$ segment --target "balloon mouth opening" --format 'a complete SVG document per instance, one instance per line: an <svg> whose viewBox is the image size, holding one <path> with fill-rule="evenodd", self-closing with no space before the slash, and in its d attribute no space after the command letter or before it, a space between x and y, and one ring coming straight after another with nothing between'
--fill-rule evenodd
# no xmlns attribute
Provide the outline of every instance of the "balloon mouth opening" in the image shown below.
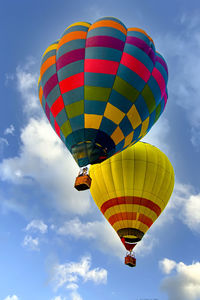
<svg viewBox="0 0 200 300"><path fill-rule="evenodd" d="M72 154L75 160L80 167L86 166L86 165L90 164L99 163L108 158L108 156L107 149L96 143L94 143L90 141L85 141L87 142L82 142L77 145L73 146L71 149Z"/></svg>
<svg viewBox="0 0 200 300"><path fill-rule="evenodd" d="M144 235L145 234L141 231L137 229L133 228L124 228L119 230L118 229L117 233L121 239L126 249L128 250L130 250L126 248L126 244L129 249L132 245L134 247L136 243L140 241Z"/></svg>
<svg viewBox="0 0 200 300"><path fill-rule="evenodd" d="M93 130L89 128L87 132L87 129L84 137L81 142L81 138L78 138L78 131L73 134L77 134L76 144L71 147L71 152L75 160L79 166L79 167L83 167L89 164L94 164L99 163L103 161L114 154L115 152L115 145L113 141L107 134L102 131ZM87 138L87 134L88 136L88 141Z"/></svg>

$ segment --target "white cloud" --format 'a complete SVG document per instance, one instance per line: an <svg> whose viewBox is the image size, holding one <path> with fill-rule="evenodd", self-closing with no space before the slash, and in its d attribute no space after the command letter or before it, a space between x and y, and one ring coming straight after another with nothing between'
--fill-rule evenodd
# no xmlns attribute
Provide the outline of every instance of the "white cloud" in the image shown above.
<svg viewBox="0 0 200 300"><path fill-rule="evenodd" d="M73 220L67 221L60 227L56 229L57 233L61 235L69 236L73 236L73 238L78 239L82 238L85 239L91 239L97 248L104 253L109 253L122 259L124 258L125 249L120 240L117 234L108 222L107 220L88 222L84 222L86 223L81 222L79 218L74 218Z"/></svg>
<svg viewBox="0 0 200 300"><path fill-rule="evenodd" d="M183 210L183 218L184 222L189 228L198 232L200 231L200 194L196 195L191 195L187 200L185 203Z"/></svg>
<svg viewBox="0 0 200 300"><path fill-rule="evenodd" d="M159 262L159 266L163 273L166 274L170 274L172 270L176 267L176 262L167 258L163 259L163 260Z"/></svg>
<svg viewBox="0 0 200 300"><path fill-rule="evenodd" d="M16 78L17 88L20 93L23 100L24 100L23 105L24 112L28 114L29 115L33 113L40 113L41 111L40 102L38 97L37 82L38 84L39 73L34 72L30 71L33 66L36 63L34 59L35 58L29 57L23 66L19 65L16 69Z"/></svg>
<svg viewBox="0 0 200 300"><path fill-rule="evenodd" d="M173 266L169 272L169 268L163 268L164 265L166 265L166 259L165 259L159 263L161 267L165 274L171 274L169 277L169 275L162 280L161 285L162 290L166 292L168 295L168 299L171 300L196 300L200 299L200 262L194 262L190 265L187 265L182 262L177 263L173 261L168 260L168 264L172 264ZM175 271L172 275L171 273L173 269ZM165 271L167 270L168 272Z"/></svg>
<svg viewBox="0 0 200 300"><path fill-rule="evenodd" d="M10 73L11 74L7 73L5 75L5 86L7 86L10 81L14 81L15 77L15 75Z"/></svg>
<svg viewBox="0 0 200 300"><path fill-rule="evenodd" d="M6 140L8 139L2 138L0 136L0 144L5 145L9 145L8 141Z"/></svg>
<svg viewBox="0 0 200 300"><path fill-rule="evenodd" d="M80 280L82 280L82 282L92 281L97 284L105 284L107 281L107 272L104 268L99 268L91 269L91 258L88 256L81 258L80 262L71 262L63 264L58 264L54 265L53 270L53 275L54 273L52 280L54 282L55 286L55 290L56 290L64 286L65 287L72 290L74 294L74 296L76 295L77 291L75 291L78 287ZM78 297L80 296L77 293Z"/></svg>
<svg viewBox="0 0 200 300"><path fill-rule="evenodd" d="M37 231L43 234L47 232L48 226L41 220L33 220L28 224L27 225L25 229L27 231L33 231L33 232Z"/></svg>
<svg viewBox="0 0 200 300"><path fill-rule="evenodd" d="M4 147L9 145L8 141L7 140L7 139L0 137L0 157L3 156L4 148Z"/></svg>
<svg viewBox="0 0 200 300"><path fill-rule="evenodd" d="M24 238L22 245L30 250L35 251L39 251L39 239L37 238L33 238L32 236L28 235L27 234Z"/></svg>
<svg viewBox="0 0 200 300"><path fill-rule="evenodd" d="M8 134L14 135L15 128L13 124L12 123L9 127L4 130L4 135L10 135Z"/></svg>
<svg viewBox="0 0 200 300"><path fill-rule="evenodd" d="M79 214L84 214L88 212L90 207L89 192L79 192L74 189L74 182L78 172L78 168L72 157L63 145L49 124L44 120L37 120L32 118L26 127L22 130L21 137L21 146L18 156L8 159L4 159L0 165L0 176L1 180L9 181L17 185L31 184L32 180L36 181L47 195L48 199L48 205L51 205L63 213L68 212Z"/></svg>
<svg viewBox="0 0 200 300"><path fill-rule="evenodd" d="M175 185L174 192L168 206L167 206L163 215L163 216L160 221L163 223L171 221L175 218L179 218L182 222L183 223L192 230L195 231L199 232L200 228L200 194L197 194L192 186L184 184L176 183ZM160 225L159 222L158 220L158 225Z"/></svg>
<svg viewBox="0 0 200 300"><path fill-rule="evenodd" d="M104 283L104 285L107 281L107 271L105 269L101 269L97 268L86 272L85 275L84 279L85 283L87 281L92 281L97 284Z"/></svg>
<svg viewBox="0 0 200 300"><path fill-rule="evenodd" d="M78 285L74 283L70 283L65 287L68 289L73 290L77 290L78 289Z"/></svg>
<svg viewBox="0 0 200 300"><path fill-rule="evenodd" d="M36 66L38 70L37 61L32 57L27 57L23 65L21 64L17 66L16 71L15 73L10 74L6 73L5 76L5 85L8 86L10 81L12 81L12 86L14 81L16 83L16 87L21 96L22 100L23 100L22 105L24 113L28 116L33 115L35 114L40 115L42 111L38 95L38 84L39 72L34 70Z"/></svg>
<svg viewBox="0 0 200 300"><path fill-rule="evenodd" d="M108 222L107 220L88 222L84 222L86 223L81 222L79 218L75 218L65 222L62 226L58 227L60 228L55 229L58 234L65 236L72 236L76 239L91 239L93 244L101 251L104 253L107 253L116 256L122 260L123 260L125 255L126 251L120 239L117 234ZM146 234L140 243L139 242L134 250L137 255L143 256L148 254L152 251L153 247L157 245L157 239L150 234Z"/></svg>
<svg viewBox="0 0 200 300"><path fill-rule="evenodd" d="M91 238L95 238L96 234L96 229L100 227L102 227L103 222L98 221L83 223L78 219L80 218L75 218L65 222L62 226L58 228L57 233L61 235L70 235L76 238L85 238L87 239Z"/></svg>
<svg viewBox="0 0 200 300"><path fill-rule="evenodd" d="M71 300L82 300L82 298L78 292L76 291L77 292L72 292L71 295Z"/></svg>
<svg viewBox="0 0 200 300"><path fill-rule="evenodd" d="M140 242L139 241L137 245L134 250L134 251L137 255L144 256L150 254L155 246L158 244L158 239L154 237L151 233L146 233L145 235Z"/></svg>
<svg viewBox="0 0 200 300"><path fill-rule="evenodd" d="M6 148L9 144L7 140L7 139L0 137L0 159L2 159L4 154L5 146Z"/></svg>
<svg viewBox="0 0 200 300"><path fill-rule="evenodd" d="M25 229L25 231L30 232L38 233L43 234L47 233L48 227L42 220L38 220L36 219L34 220L33 220L29 223L27 225ZM40 250L39 245L41 241L41 238L37 237L34 237L29 234L25 235L22 245L23 246L30 250L34 251L38 251Z"/></svg>
<svg viewBox="0 0 200 300"><path fill-rule="evenodd" d="M15 295L11 295L13 296L8 295L4 300L19 300L19 298Z"/></svg>

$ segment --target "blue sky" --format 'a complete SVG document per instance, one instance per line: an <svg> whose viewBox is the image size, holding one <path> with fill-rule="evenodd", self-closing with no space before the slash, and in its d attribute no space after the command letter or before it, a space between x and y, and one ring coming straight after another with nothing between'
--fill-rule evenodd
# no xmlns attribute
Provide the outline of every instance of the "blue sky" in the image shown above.
<svg viewBox="0 0 200 300"><path fill-rule="evenodd" d="M150 0L138 1L133 0L115 1L107 0L95 1L34 0L15 0L1 1L0 22L1 41L0 72L1 107L0 116L0 300L101 300L116 300L127 298L134 300L200 300L200 263L199 259L200 237L200 180L199 176L200 120L200 78L199 74L200 66L200 1L168 1ZM168 155L174 167L176 184L169 205L136 249L137 267L133 269L124 266L123 261L125 252L117 236L100 214L88 192L78 193L72 187L78 169L73 160L47 122L39 103L37 88L41 57L48 45L60 37L67 26L78 21L93 22L102 16L113 16L120 19L128 27L141 27L154 39L157 50L165 57L169 68L168 101L165 112L144 140L156 146Z"/></svg>

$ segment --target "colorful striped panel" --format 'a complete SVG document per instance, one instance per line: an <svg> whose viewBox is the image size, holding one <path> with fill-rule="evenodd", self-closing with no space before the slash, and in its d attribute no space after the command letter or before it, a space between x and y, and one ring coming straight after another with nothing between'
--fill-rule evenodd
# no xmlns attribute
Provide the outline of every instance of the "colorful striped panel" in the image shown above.
<svg viewBox="0 0 200 300"><path fill-rule="evenodd" d="M58 45L58 42L54 43L48 47L43 56L40 72L40 84L42 88L43 93L43 97L44 99L42 105L45 112L52 126L56 132L59 136L60 138L60 130L57 122L56 121L56 117L59 112L63 107L63 101L61 93L59 88L58 81L56 65L56 53Z"/></svg>
<svg viewBox="0 0 200 300"><path fill-rule="evenodd" d="M118 231L118 229L115 229L118 226L120 226L120 229L128 228L130 226L130 222L132 222L132 226L136 229L139 229L141 232L146 233L146 231L150 228L154 221L150 218L144 215L145 214L139 214L138 217L136 212L121 212L111 216L108 220L111 225L112 225L116 231ZM123 222L123 225L120 224L120 222Z"/></svg>
<svg viewBox="0 0 200 300"><path fill-rule="evenodd" d="M76 153L76 161L83 166L83 162L92 163L105 159L136 142L148 132L164 110L167 100L167 84L168 72L166 63L161 55L155 51L155 46L152 40L145 31L137 28L128 28L119 20L111 16L97 20L92 25L86 22L78 22L73 24L66 29L60 39L48 47L43 56L40 73L39 96L43 109L47 114L53 128L59 133L58 126L60 127L60 136L71 152ZM103 139L107 141L108 145L103 142ZM80 160L79 159L79 147L80 149Z"/></svg>
<svg viewBox="0 0 200 300"><path fill-rule="evenodd" d="M67 116L66 120L63 119L63 125L64 135L66 139L66 145L69 145L69 138L67 142L68 137L70 134L70 140L72 144L69 150L72 151L71 147L76 144L82 141L84 137L84 134L75 133L83 128L84 128L84 120L83 116L84 110L84 68L85 50L85 46L88 29L90 25L89 23L81 22L73 24L66 29L58 44L58 48L56 56L57 58L56 66L57 66L59 86L63 97L64 104L64 108Z"/></svg>
<svg viewBox="0 0 200 300"><path fill-rule="evenodd" d="M161 208L156 204L150 200L148 199L138 197L124 196L125 197L120 197L109 199L108 201L104 202L100 209L103 214L107 211L106 210L114 206L122 204L126 204L126 205L130 204L134 205L132 204L140 205L146 207L150 209L156 213L157 217L159 216L161 212Z"/></svg>

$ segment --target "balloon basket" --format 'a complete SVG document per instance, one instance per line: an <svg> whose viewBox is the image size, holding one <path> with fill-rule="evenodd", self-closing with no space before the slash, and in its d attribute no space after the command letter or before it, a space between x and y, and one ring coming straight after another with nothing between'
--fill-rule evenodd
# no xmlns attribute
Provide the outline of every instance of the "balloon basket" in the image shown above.
<svg viewBox="0 0 200 300"><path fill-rule="evenodd" d="M126 256L125 259L125 264L129 266L130 267L135 267L136 265L136 258L132 256L130 254Z"/></svg>
<svg viewBox="0 0 200 300"><path fill-rule="evenodd" d="M89 189L90 189L92 179L91 181L91 179L89 175L80 175L76 177L76 180L74 186L78 191L83 191Z"/></svg>

